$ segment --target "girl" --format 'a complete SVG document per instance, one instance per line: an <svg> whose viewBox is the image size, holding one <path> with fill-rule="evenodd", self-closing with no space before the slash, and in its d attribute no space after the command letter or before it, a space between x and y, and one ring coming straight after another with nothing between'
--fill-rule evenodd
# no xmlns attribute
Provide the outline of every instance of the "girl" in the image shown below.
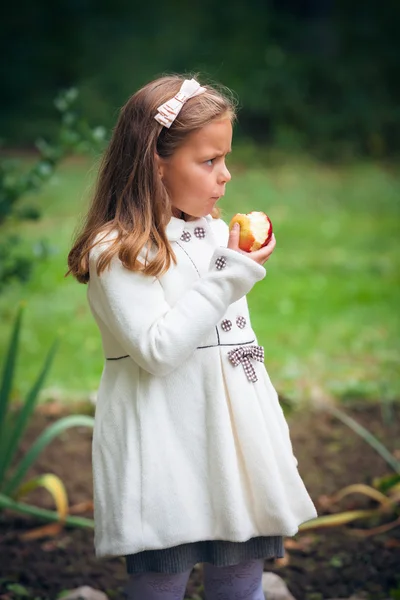
<svg viewBox="0 0 400 600"><path fill-rule="evenodd" d="M275 239L258 251L246 253L238 249L239 230L229 233L216 205L231 177L224 161L231 148L234 105L230 99L209 85L202 87L195 81L173 76L156 79L134 94L122 109L100 171L97 189L82 231L69 255L69 270L81 283L88 283L88 301L102 336L105 362L98 395L93 440L95 547L97 556L125 556L130 580L125 593L133 600L182 600L192 567L203 561L206 599L263 600L261 581L264 558L283 557L283 536L293 536L301 523L316 517L316 511L299 474L283 412L263 363L263 351L251 326L245 294L267 274L264 265L275 248Z"/></svg>

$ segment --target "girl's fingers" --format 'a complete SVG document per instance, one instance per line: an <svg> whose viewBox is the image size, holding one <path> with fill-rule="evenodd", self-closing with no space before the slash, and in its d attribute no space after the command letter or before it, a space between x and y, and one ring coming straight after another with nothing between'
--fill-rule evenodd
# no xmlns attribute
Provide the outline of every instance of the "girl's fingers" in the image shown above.
<svg viewBox="0 0 400 600"><path fill-rule="evenodd" d="M263 264L270 256L274 250L276 245L276 239L274 234L273 233L270 242L264 247L258 250L251 253L251 257L255 260L261 264Z"/></svg>
<svg viewBox="0 0 400 600"><path fill-rule="evenodd" d="M238 250L239 250L239 244L240 228L240 224L236 223L231 230L229 234L228 242L227 247L231 249Z"/></svg>
<svg viewBox="0 0 400 600"><path fill-rule="evenodd" d="M253 252L248 253L243 251L239 248L240 226L239 224L235 224L229 234L228 242L227 247L237 251L248 256L253 260L259 263L259 264L263 264L269 257L272 253L276 245L275 235L273 234L269 243L265 247Z"/></svg>

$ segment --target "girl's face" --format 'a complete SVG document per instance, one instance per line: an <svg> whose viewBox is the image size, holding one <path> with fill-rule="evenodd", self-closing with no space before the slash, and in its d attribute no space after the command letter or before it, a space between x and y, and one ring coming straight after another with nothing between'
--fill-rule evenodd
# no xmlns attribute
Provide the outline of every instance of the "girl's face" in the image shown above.
<svg viewBox="0 0 400 600"><path fill-rule="evenodd" d="M201 217L211 213L218 199L224 195L226 183L232 178L225 164L226 155L231 151L232 133L232 125L229 118L223 118L212 122L198 130L188 135L184 143L168 158L158 158L160 174L170 197L174 211L181 211L194 217Z"/></svg>

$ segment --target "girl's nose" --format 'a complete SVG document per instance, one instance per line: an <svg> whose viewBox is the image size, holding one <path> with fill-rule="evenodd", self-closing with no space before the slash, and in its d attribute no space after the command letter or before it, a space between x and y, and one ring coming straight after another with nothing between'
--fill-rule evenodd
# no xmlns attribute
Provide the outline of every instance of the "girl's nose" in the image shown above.
<svg viewBox="0 0 400 600"><path fill-rule="evenodd" d="M230 181L231 179L231 175L228 169L225 164L224 164L220 174L220 180L222 183L226 183Z"/></svg>

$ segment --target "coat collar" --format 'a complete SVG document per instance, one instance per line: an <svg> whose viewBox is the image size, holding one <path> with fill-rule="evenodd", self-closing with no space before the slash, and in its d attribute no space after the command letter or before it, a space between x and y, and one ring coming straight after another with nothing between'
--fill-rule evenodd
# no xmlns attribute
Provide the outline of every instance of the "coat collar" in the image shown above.
<svg viewBox="0 0 400 600"><path fill-rule="evenodd" d="M175 241L179 240L181 236L184 229L186 230L193 231L196 226L204 225L205 222L208 223L214 219L210 213L204 217L199 218L191 221L185 221L174 216L172 216L169 222L166 227L166 236L169 241Z"/></svg>

